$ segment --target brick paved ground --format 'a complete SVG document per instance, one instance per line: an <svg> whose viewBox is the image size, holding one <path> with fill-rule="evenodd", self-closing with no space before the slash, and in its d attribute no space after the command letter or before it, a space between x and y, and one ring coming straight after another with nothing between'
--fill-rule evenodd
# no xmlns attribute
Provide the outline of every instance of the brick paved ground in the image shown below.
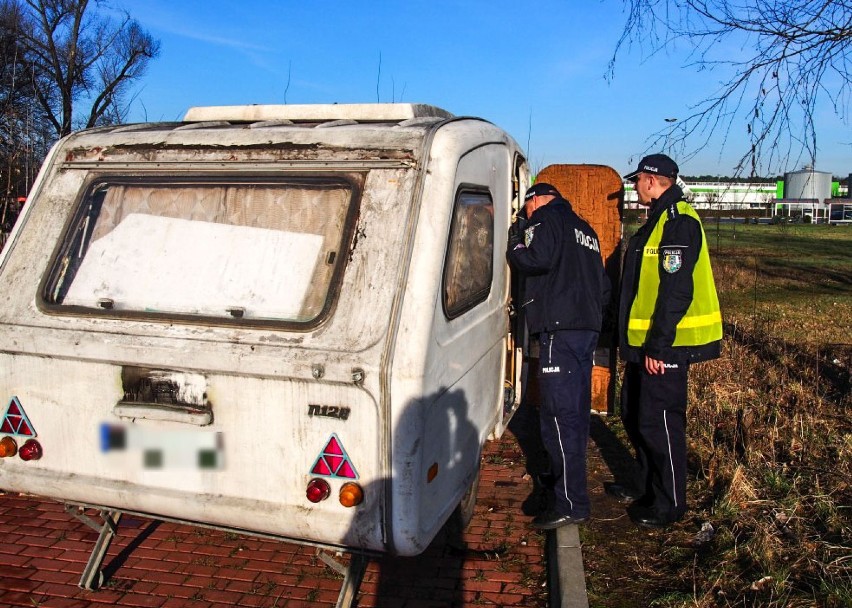
<svg viewBox="0 0 852 608"><path fill-rule="evenodd" d="M120 521L119 532L103 562L108 581L97 593L76 587L97 535L95 531L64 512L61 504L30 497L0 492L0 606L7 607L81 608L102 605L166 608L220 608L236 606L280 608L334 606L343 578L320 562L312 548L214 530L126 516ZM476 512L469 528L460 538L445 529L422 556L414 558L393 558L370 563L358 597L358 608L388 607L515 606L543 608L547 605L543 534L529 530L520 506L532 486L525 474L524 458L513 435L507 432L502 440L486 445Z"/></svg>

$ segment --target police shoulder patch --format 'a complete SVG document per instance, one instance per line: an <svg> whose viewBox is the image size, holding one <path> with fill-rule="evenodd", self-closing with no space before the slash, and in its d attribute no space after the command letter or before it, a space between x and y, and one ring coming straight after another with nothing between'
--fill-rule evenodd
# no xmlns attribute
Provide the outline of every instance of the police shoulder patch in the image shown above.
<svg viewBox="0 0 852 608"><path fill-rule="evenodd" d="M526 228L524 232L524 244L528 247L530 246L533 240L534 234L535 229L538 224L534 224Z"/></svg>
<svg viewBox="0 0 852 608"><path fill-rule="evenodd" d="M667 249L663 251L663 257L662 264L665 271L669 273L675 273L682 267L682 251L679 249Z"/></svg>

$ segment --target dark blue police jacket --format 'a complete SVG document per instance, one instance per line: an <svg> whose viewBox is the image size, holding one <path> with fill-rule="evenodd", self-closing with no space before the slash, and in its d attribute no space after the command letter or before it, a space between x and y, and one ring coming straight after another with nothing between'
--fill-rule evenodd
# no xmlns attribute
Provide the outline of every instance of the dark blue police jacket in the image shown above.
<svg viewBox="0 0 852 608"><path fill-rule="evenodd" d="M556 198L535 211L529 219L523 242L507 252L508 262L526 278L521 302L527 321L528 328L531 334L561 330L601 330L603 311L609 302L610 282L605 272L598 237L594 230L574 212L569 202L561 198Z"/></svg>

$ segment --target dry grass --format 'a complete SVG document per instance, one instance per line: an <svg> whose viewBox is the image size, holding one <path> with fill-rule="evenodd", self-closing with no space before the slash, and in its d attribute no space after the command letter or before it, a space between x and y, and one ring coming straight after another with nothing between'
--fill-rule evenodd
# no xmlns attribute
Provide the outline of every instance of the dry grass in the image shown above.
<svg viewBox="0 0 852 608"><path fill-rule="evenodd" d="M671 606L852 606L852 432L850 384L852 308L850 303L852 232L823 231L799 234L793 244L789 234L750 234L751 263L743 263L742 248L722 242L715 262L722 298L729 301L723 359L693 368L690 390L690 452L697 469L691 492L699 504L700 514L717 532L698 559L703 567L690 574L693 593L691 600ZM831 259L843 249L845 243L846 259ZM737 299L743 289L750 291L751 298ZM807 260L796 256L796 251L807 251ZM827 252L827 259L819 260L819 251Z"/></svg>
<svg viewBox="0 0 852 608"><path fill-rule="evenodd" d="M660 545L634 548L638 555L645 551L647 605L670 608L807 607L852 607L852 396L849 389L852 349L852 230L803 227L794 232L774 226L739 227L715 233L707 227L726 324L723 358L693 367L690 378L689 442L691 511L688 520L652 539Z"/></svg>
<svg viewBox="0 0 852 608"><path fill-rule="evenodd" d="M743 339L731 333L726 341L725 357L718 362L695 368L691 386L691 455L695 462L702 463L690 490L701 506L700 514L718 530L705 561L701 584L706 606L852 606L852 422L848 417L850 402L847 371L845 395L820 372L819 352L787 351L775 341ZM707 592L713 596L712 603L707 603ZM811 365L802 365L810 356Z"/></svg>

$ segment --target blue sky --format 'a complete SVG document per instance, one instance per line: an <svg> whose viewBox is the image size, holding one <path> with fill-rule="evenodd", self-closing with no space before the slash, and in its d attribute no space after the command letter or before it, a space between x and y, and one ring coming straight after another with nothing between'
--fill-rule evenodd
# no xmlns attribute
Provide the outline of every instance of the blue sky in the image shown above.
<svg viewBox="0 0 852 608"><path fill-rule="evenodd" d="M620 55L612 83L603 78L625 19L621 0L550 1L522 3L499 0L412 0L352 2L324 0L112 0L113 6L126 8L161 44L161 53L135 91L129 121L179 120L188 108L197 105L411 102L434 104L455 114L482 116L507 130L527 151L534 170L553 163L585 163L610 165L622 174L632 170L643 153L650 151L648 137L666 125L665 119L685 116L691 107L712 94L719 77L685 68L685 53L642 57L638 51ZM852 130L827 107L820 109L817 169L846 177L852 170ZM719 141L680 168L683 174L730 175L743 147L735 132L723 151ZM794 158L787 170L799 169L801 163Z"/></svg>

